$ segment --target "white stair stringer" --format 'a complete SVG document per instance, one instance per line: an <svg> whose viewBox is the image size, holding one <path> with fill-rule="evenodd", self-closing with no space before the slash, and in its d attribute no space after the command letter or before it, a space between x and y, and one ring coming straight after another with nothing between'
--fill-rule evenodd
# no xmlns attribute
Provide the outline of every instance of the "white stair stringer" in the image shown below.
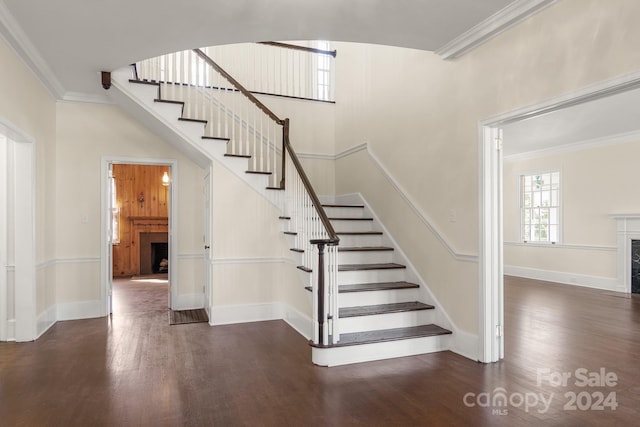
<svg viewBox="0 0 640 427"><path fill-rule="evenodd" d="M178 120L182 113L182 105L164 102L154 102L158 95L158 85L150 84L133 83L128 80L132 77L132 70L126 66L111 73L112 87L107 93L119 105L130 114L160 136L167 142L203 168L208 166L212 160L229 170L282 211L284 200L283 191L267 190L270 175L253 174L247 173L249 161L243 158L224 157L227 152L226 140L203 139L205 124L198 122Z"/></svg>
<svg viewBox="0 0 640 427"><path fill-rule="evenodd" d="M398 246L364 200L358 197L344 200L323 199L323 203L351 205L348 207L326 207L325 210L340 238L339 263L338 283L342 288L339 294L339 307L346 310L339 318L340 342L334 342L332 336L329 345L312 345L312 359L315 364L323 366L333 366L428 353L451 349L455 336L451 334L452 323ZM282 230L288 233L290 221L285 218L281 220ZM303 256L292 250L296 260L301 262ZM289 235L289 243L293 246L293 236ZM310 274L301 272L308 279Z"/></svg>

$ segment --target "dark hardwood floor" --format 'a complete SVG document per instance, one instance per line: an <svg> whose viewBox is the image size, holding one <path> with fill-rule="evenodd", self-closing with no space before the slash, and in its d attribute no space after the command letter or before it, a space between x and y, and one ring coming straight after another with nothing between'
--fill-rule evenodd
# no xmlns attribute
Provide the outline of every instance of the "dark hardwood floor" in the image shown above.
<svg viewBox="0 0 640 427"><path fill-rule="evenodd" d="M282 321L210 327L206 323L169 326L165 307L152 304L146 306L130 299L109 318L60 322L34 343L0 343L0 426L431 426L514 426L525 425L576 426L637 425L640 412L640 297L513 278L507 278L505 287L506 317L506 360L485 366L450 352L446 352L331 368L313 366L307 341ZM616 386L578 387L575 372L583 367L588 372L600 372L601 367L617 376ZM151 285L145 291L127 289L144 301L166 301L166 288ZM598 400L598 394L616 393L617 409L586 410ZM494 405L477 406L500 395L500 386L511 403L506 407ZM549 384L554 372L571 372L566 386ZM564 408L570 400L568 393L582 394L578 402L585 410ZM542 394L549 407L533 400ZM537 385L538 372L546 374ZM529 409L519 402L529 400Z"/></svg>

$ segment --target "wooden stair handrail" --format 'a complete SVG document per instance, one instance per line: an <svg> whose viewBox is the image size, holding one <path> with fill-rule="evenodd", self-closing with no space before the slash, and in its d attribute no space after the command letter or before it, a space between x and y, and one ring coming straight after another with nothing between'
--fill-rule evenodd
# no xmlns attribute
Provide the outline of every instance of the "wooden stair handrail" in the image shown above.
<svg viewBox="0 0 640 427"><path fill-rule="evenodd" d="M282 120L259 100L241 84L200 49L198 48L192 50L209 65L213 68L225 78L253 103L276 123L283 126L282 175L282 179L280 185L283 190L285 187L285 151L288 152L291 159L316 210L329 237L326 243L332 245L337 245L340 240L327 216L325 211L298 158L289 140L289 118Z"/></svg>
<svg viewBox="0 0 640 427"><path fill-rule="evenodd" d="M283 132L283 143L302 181L304 186L308 193L317 212L326 231L329 236L328 240L322 240L322 242L332 245L337 245L340 240L331 223L324 209L299 160L298 157L289 140L288 130L289 126L289 120L288 118L284 120L285 132ZM316 244L321 241L313 241L310 243Z"/></svg>
<svg viewBox="0 0 640 427"><path fill-rule="evenodd" d="M263 41L261 42L257 42L257 44L261 44L289 49L303 51L318 54L329 55L336 59L337 54L337 50L330 51L302 46L279 42L269 41Z"/></svg>
<svg viewBox="0 0 640 427"><path fill-rule="evenodd" d="M282 120L259 100L241 84L216 63L200 49L198 48L192 50L208 64L218 72L242 93L253 103L275 122L281 125L284 125L284 121Z"/></svg>

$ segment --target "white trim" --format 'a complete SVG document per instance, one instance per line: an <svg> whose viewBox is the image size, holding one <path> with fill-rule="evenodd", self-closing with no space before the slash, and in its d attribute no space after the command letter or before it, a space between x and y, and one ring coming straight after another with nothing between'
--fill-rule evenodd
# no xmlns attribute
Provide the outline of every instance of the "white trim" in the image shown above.
<svg viewBox="0 0 640 427"><path fill-rule="evenodd" d="M0 35L15 52L28 68L51 94L54 98L61 99L65 93L65 89L54 73L18 23L5 4L4 1L0 1Z"/></svg>
<svg viewBox="0 0 640 427"><path fill-rule="evenodd" d="M182 254L178 254L177 257L179 259L204 259L204 254L200 253L184 253Z"/></svg>
<svg viewBox="0 0 640 427"><path fill-rule="evenodd" d="M62 99L65 102L91 103L98 104L115 104L110 98L103 94L97 94L77 92L65 92L65 93Z"/></svg>
<svg viewBox="0 0 640 427"><path fill-rule="evenodd" d="M577 286L619 292L627 292L623 285L620 284L616 278L612 278L579 274L568 272L564 272L545 270L533 268L504 265L504 271L505 275L545 281Z"/></svg>
<svg viewBox="0 0 640 427"><path fill-rule="evenodd" d="M517 0L449 42L434 52L439 55L444 59L452 59L457 58L477 47L520 22L525 20L536 13L558 1L556 0Z"/></svg>
<svg viewBox="0 0 640 427"><path fill-rule="evenodd" d="M574 143L561 145L537 150L514 154L504 157L505 162L512 162L549 156L562 153L574 152L579 151L614 145L640 141L640 130L634 130L634 131L601 137Z"/></svg>
<svg viewBox="0 0 640 427"><path fill-rule="evenodd" d="M583 245L573 244L560 244L558 243L554 244L550 243L534 242L527 242L505 241L504 244L506 246L519 246L524 247L547 248L578 250L601 251L615 251L618 249L614 246L594 245L589 245L581 244Z"/></svg>
<svg viewBox="0 0 640 427"><path fill-rule="evenodd" d="M179 294L174 297L172 295L172 310L182 310L199 309L205 307L205 301L204 292L201 293Z"/></svg>
<svg viewBox="0 0 640 427"><path fill-rule="evenodd" d="M630 72L611 79L594 83L568 93L533 104L528 105L511 111L498 114L481 121L481 125L488 126L498 126L503 124L512 123L539 116L566 108L620 93L635 89L640 88L640 71Z"/></svg>
<svg viewBox="0 0 640 427"><path fill-rule="evenodd" d="M382 174L414 213L427 228L447 250L452 257L461 262L478 262L478 255L474 254L468 254L459 252L448 240L443 232L436 226L434 222L418 205L404 188L393 176L386 168L372 150L367 142L358 146L354 147L339 154L336 158L342 158L366 149L369 156Z"/></svg>
<svg viewBox="0 0 640 427"><path fill-rule="evenodd" d="M287 323L301 335L307 339L311 339L313 332L313 322L312 318L302 313L301 312L285 303L279 303L282 307L283 313L283 320Z"/></svg>
<svg viewBox="0 0 640 427"><path fill-rule="evenodd" d="M169 265L173 267L169 269L169 282L173 284L170 288L170 300L171 308L174 309L174 303L177 299L179 286L178 241L177 231L179 196L179 179L178 160L161 158L141 158L113 156L102 156L101 163L101 177L100 181L101 201L101 254L100 258L101 270L100 277L101 289L100 293L103 303L103 315L108 315L110 308L111 278L110 257L107 252L110 248L109 238L110 220L106 210L110 203L108 191L108 175L109 165L116 164L159 165L164 165L170 167L171 182L169 188L169 199L170 203L169 210L168 236L169 244Z"/></svg>
<svg viewBox="0 0 640 427"><path fill-rule="evenodd" d="M479 340L478 335L469 333L460 329L454 328L454 330L451 339L450 351L475 361L479 360L478 356Z"/></svg>
<svg viewBox="0 0 640 427"><path fill-rule="evenodd" d="M220 325L243 323L274 320L280 320L284 318L282 306L282 303L274 302L270 303L242 304L236 305L212 306L212 312L209 323L213 326Z"/></svg>
<svg viewBox="0 0 640 427"><path fill-rule="evenodd" d="M90 300L86 301L80 301L63 303L59 303L56 305L57 321L73 320L94 318L103 317L105 316L105 308L103 300Z"/></svg>
<svg viewBox="0 0 640 427"><path fill-rule="evenodd" d="M345 157L363 150L368 150L368 142L366 142L359 145L350 148L337 154L335 157L335 160Z"/></svg>
<svg viewBox="0 0 640 427"><path fill-rule="evenodd" d="M40 338L43 334L51 328L57 321L57 305L55 304L45 310L38 316L37 321L37 334L36 339Z"/></svg>
<svg viewBox="0 0 640 427"><path fill-rule="evenodd" d="M212 264L215 265L247 264L254 264L277 263L293 263L292 259L284 257L276 258L267 258L257 257L253 258L248 257L244 258L212 258Z"/></svg>
<svg viewBox="0 0 640 427"><path fill-rule="evenodd" d="M15 336L15 322L16 324L15 318L11 319L7 319L6 326L6 337L5 341L11 341L15 342L16 341Z"/></svg>
<svg viewBox="0 0 640 427"><path fill-rule="evenodd" d="M322 154L308 153L297 153L297 157L300 159L308 159L323 160L327 160L331 161L335 160L335 155Z"/></svg>

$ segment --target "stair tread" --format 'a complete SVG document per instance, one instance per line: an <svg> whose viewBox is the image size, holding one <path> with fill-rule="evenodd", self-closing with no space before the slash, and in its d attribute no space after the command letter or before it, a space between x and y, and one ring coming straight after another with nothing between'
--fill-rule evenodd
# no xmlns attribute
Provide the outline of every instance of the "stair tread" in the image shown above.
<svg viewBox="0 0 640 427"><path fill-rule="evenodd" d="M419 338L442 335L451 334L451 331L434 324L417 326L361 332L341 334L339 343L335 344L321 345L312 343L311 346L319 348L329 348L368 344L391 341Z"/></svg>
<svg viewBox="0 0 640 427"><path fill-rule="evenodd" d="M323 207L336 208L364 208L364 205L358 205L340 204L322 204Z"/></svg>
<svg viewBox="0 0 640 427"><path fill-rule="evenodd" d="M253 174L270 175L272 174L272 172L264 171L259 171L247 170L246 173Z"/></svg>
<svg viewBox="0 0 640 427"><path fill-rule="evenodd" d="M279 219L285 220L289 220L292 218L289 216L279 216Z"/></svg>
<svg viewBox="0 0 640 427"><path fill-rule="evenodd" d="M369 292L374 291L399 290L420 288L418 284L402 281L397 282L388 282L366 283L343 285L339 285L339 293ZM313 291L311 287L308 286L304 288L309 291Z"/></svg>
<svg viewBox="0 0 640 427"><path fill-rule="evenodd" d="M304 266L297 266L297 268L307 273L311 273L312 271L313 270Z"/></svg>
<svg viewBox="0 0 640 427"><path fill-rule="evenodd" d="M363 231L357 232L341 231L337 231L336 234L341 235L382 235L383 233L384 232L376 231Z"/></svg>
<svg viewBox="0 0 640 427"><path fill-rule="evenodd" d="M203 136L202 135L201 139L213 140L217 140L229 142L230 140L230 138L223 137L209 136L205 136L207 135Z"/></svg>
<svg viewBox="0 0 640 427"><path fill-rule="evenodd" d="M202 119L189 118L183 117L178 118L179 121L185 121L190 122L203 123L205 124L209 121Z"/></svg>
<svg viewBox="0 0 640 427"><path fill-rule="evenodd" d="M145 80L133 79L129 79L129 82L132 83L141 84L145 84L159 86L160 83L156 81Z"/></svg>
<svg viewBox="0 0 640 427"><path fill-rule="evenodd" d="M298 234L297 232L287 231L282 232L286 235L294 235L294 236Z"/></svg>
<svg viewBox="0 0 640 427"><path fill-rule="evenodd" d="M268 190L275 190L282 191L286 189L279 187L267 186L269 187L264 187Z"/></svg>
<svg viewBox="0 0 640 427"><path fill-rule="evenodd" d="M411 302L391 303L366 306L348 307L340 308L339 313L339 317L342 318L362 316L382 314L395 313L413 311L434 309L434 306L416 301Z"/></svg>
<svg viewBox="0 0 640 427"><path fill-rule="evenodd" d="M339 252L356 252L363 251L361 252L383 251L393 251L394 249L393 247L377 246L352 247L339 246L338 249Z"/></svg>
<svg viewBox="0 0 640 427"><path fill-rule="evenodd" d="M375 263L373 264L343 264L338 266L338 271L346 272L349 271L375 270L390 269L403 269L407 267L401 264L393 263Z"/></svg>
<svg viewBox="0 0 640 427"><path fill-rule="evenodd" d="M412 289L419 288L418 284L402 281L398 282L388 282L366 283L343 285L339 285L339 293L363 292L372 291L397 290L395 289Z"/></svg>
<svg viewBox="0 0 640 427"><path fill-rule="evenodd" d="M329 217L328 219L332 221L373 221L373 218L369 218L347 217Z"/></svg>
<svg viewBox="0 0 640 427"><path fill-rule="evenodd" d="M242 158L249 159L253 156L249 155L237 154L231 154L228 153L224 154L224 158L225 157Z"/></svg>
<svg viewBox="0 0 640 427"><path fill-rule="evenodd" d="M154 98L154 102L168 103L175 104L183 105L186 103L183 101L173 100L156 98L155 100Z"/></svg>
<svg viewBox="0 0 640 427"><path fill-rule="evenodd" d="M295 248L291 248L290 251L300 253L304 253L304 250L303 249Z"/></svg>

